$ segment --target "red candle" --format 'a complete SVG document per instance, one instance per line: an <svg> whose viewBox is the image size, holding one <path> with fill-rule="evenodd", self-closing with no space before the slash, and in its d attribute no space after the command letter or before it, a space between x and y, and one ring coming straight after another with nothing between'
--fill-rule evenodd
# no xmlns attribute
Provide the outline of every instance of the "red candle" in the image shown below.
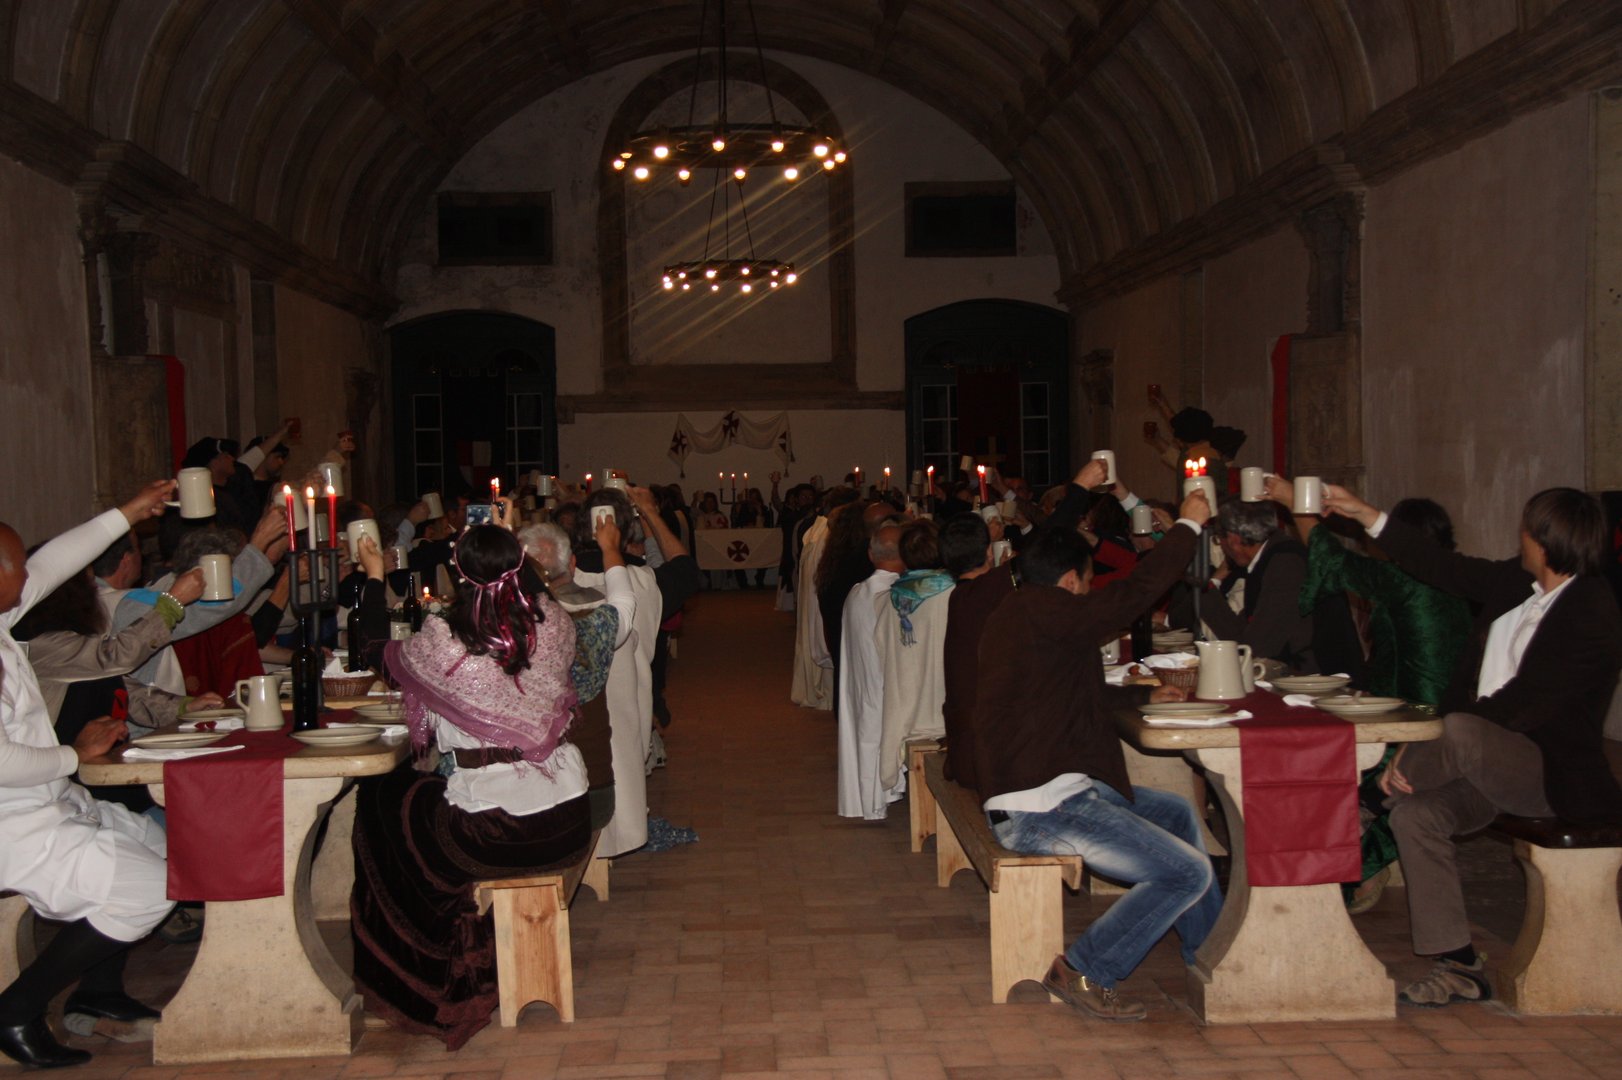
<svg viewBox="0 0 1622 1080"><path fill-rule="evenodd" d="M891 469L887 465L883 470L882 490L888 491L891 475Z"/></svg>
<svg viewBox="0 0 1622 1080"><path fill-rule="evenodd" d="M1190 459L1185 459L1185 478L1189 478L1195 476L1195 463Z"/></svg>
<svg viewBox="0 0 1622 1080"><path fill-rule="evenodd" d="M490 482L491 492L491 502L494 503L500 496L500 479L497 477L493 477Z"/></svg>
<svg viewBox="0 0 1622 1080"><path fill-rule="evenodd" d="M989 503L986 475L986 467L978 464L977 469L981 504Z"/></svg>
<svg viewBox="0 0 1622 1080"><path fill-rule="evenodd" d="M289 551L296 550L296 519L294 501L295 496L290 485L284 485L285 509L289 542Z"/></svg>
<svg viewBox="0 0 1622 1080"><path fill-rule="evenodd" d="M1196 475L1203 476L1207 474L1207 460L1202 456L1198 461L1198 465Z"/></svg>
<svg viewBox="0 0 1622 1080"><path fill-rule="evenodd" d="M334 486L330 484L325 487L328 505L328 529L329 547L337 548L337 497Z"/></svg>
<svg viewBox="0 0 1622 1080"><path fill-rule="evenodd" d="M586 473L584 477L584 490L588 495L592 489L592 473Z"/></svg>

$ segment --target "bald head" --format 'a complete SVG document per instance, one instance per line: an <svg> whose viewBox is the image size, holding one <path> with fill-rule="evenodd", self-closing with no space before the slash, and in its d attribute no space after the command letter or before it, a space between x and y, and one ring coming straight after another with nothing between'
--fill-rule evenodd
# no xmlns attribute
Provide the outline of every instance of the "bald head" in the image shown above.
<svg viewBox="0 0 1622 1080"><path fill-rule="evenodd" d="M876 569L887 570L900 574L906 572L907 568L900 556L900 543L903 530L901 525L894 523L885 523L874 533L869 543L869 557Z"/></svg>
<svg viewBox="0 0 1622 1080"><path fill-rule="evenodd" d="M25 548L18 533L8 525L0 522L0 613L9 612L17 606L27 579L27 558Z"/></svg>

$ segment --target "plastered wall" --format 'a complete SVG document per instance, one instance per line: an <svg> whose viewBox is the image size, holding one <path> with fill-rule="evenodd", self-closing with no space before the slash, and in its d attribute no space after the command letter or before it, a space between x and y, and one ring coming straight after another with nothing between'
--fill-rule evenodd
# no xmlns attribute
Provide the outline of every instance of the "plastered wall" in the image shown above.
<svg viewBox="0 0 1622 1080"><path fill-rule="evenodd" d="M0 159L0 316L0 396L7 419L0 428L0 519L16 528L27 545L43 540L91 515L94 473L90 426L92 409L83 271L77 238L78 217L72 192L8 159Z"/></svg>
<svg viewBox="0 0 1622 1080"><path fill-rule="evenodd" d="M275 293L276 345L279 387L283 416L296 416L303 422L303 440L291 457L285 474L296 477L307 471L333 446L337 432L349 427L345 412L345 368L370 365L365 325L362 319L293 290L278 286ZM361 491L362 497L377 493Z"/></svg>
<svg viewBox="0 0 1622 1080"><path fill-rule="evenodd" d="M1436 498L1453 514L1462 548L1505 557L1515 550L1519 510L1530 493L1551 485L1583 486L1585 304L1592 175L1588 100L1577 98L1529 116L1369 191L1364 246L1364 420L1369 492L1381 504L1415 493Z"/></svg>

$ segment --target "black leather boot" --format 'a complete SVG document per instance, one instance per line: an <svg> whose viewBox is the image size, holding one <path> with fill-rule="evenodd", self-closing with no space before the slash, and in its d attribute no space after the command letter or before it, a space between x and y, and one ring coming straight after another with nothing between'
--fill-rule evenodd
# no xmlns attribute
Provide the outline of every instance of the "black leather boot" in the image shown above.
<svg viewBox="0 0 1622 1080"><path fill-rule="evenodd" d="M67 999L64 1010L66 1014L79 1014L126 1023L134 1023L141 1020L156 1020L161 1018L161 1013L129 996L124 990L123 974L129 951L125 949L96 963L85 972L74 992Z"/></svg>
<svg viewBox="0 0 1622 1080"><path fill-rule="evenodd" d="M0 1052L23 1065L42 1069L75 1066L89 1062L92 1056L88 1052L63 1046L55 1038L42 1015L22 1024L13 1026L0 1026Z"/></svg>

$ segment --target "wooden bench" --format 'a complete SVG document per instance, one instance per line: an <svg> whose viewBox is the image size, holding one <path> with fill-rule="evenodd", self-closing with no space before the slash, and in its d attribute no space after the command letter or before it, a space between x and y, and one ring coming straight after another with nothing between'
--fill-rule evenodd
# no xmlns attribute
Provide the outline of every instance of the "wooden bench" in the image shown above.
<svg viewBox="0 0 1622 1080"><path fill-rule="evenodd" d="M34 960L34 921L31 907L26 898L15 892L0 892L0 989L15 981L22 969Z"/></svg>
<svg viewBox="0 0 1622 1080"><path fill-rule="evenodd" d="M904 745L908 767L908 789L911 835L911 852L921 853L925 841L936 832L936 804L928 785L924 780L924 762L927 755L944 754L944 745L938 737L910 739Z"/></svg>
<svg viewBox="0 0 1622 1080"><path fill-rule="evenodd" d="M526 1005L538 1000L553 1005L563 1022L574 1022L572 962L568 909L581 883L588 884L602 901L607 899L607 860L594 857L600 833L594 833L583 857L568 866L546 874L480 882L475 887L480 914L493 910L500 1026L513 1028Z"/></svg>
<svg viewBox="0 0 1622 1080"><path fill-rule="evenodd" d="M925 779L936 805L937 884L948 888L956 872L973 867L989 890L992 1001L1006 1003L1010 989L1023 980L1042 981L1054 957L1064 951L1063 887L1080 888L1083 860L1078 856L1016 854L1000 846L991 831L977 793L944 778L944 753L923 754Z"/></svg>
<svg viewBox="0 0 1622 1080"><path fill-rule="evenodd" d="M1526 1015L1622 1014L1622 918L1618 898L1618 873L1622 868L1622 826L1578 826L1553 819L1531 819L1505 815L1495 819L1491 831L1510 840L1527 878L1527 905L1521 931L1507 961L1497 969L1496 993L1511 1009Z"/></svg>

